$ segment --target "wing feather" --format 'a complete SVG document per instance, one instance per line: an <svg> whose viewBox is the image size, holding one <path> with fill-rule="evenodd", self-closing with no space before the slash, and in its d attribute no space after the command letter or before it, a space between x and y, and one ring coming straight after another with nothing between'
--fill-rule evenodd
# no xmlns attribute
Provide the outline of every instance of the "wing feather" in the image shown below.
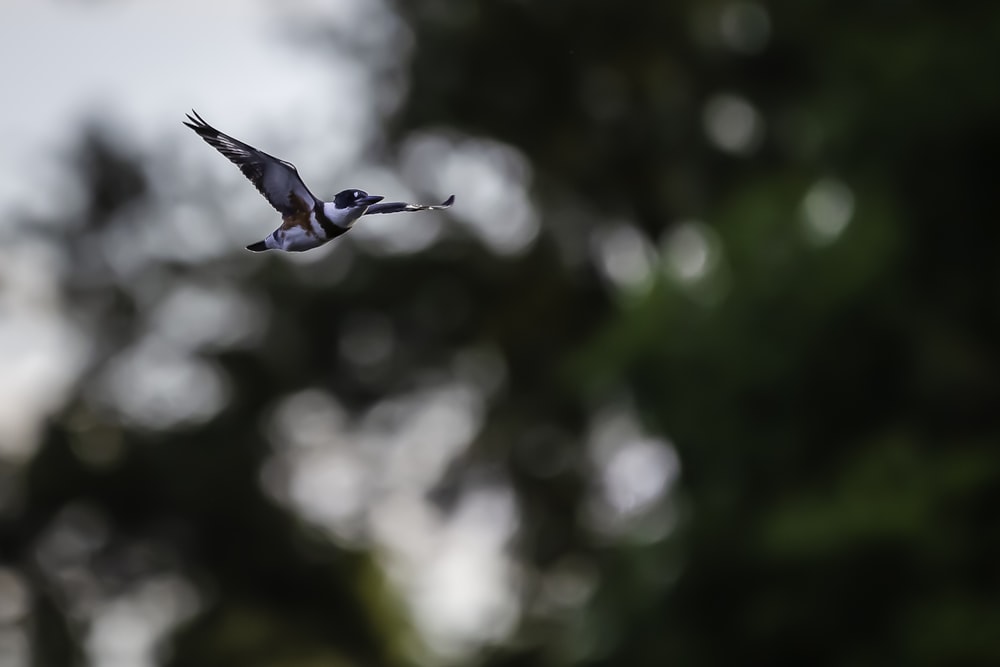
<svg viewBox="0 0 1000 667"><path fill-rule="evenodd" d="M219 131L210 125L192 109L192 114L187 114L188 122L183 123L224 156L239 167L241 171L276 210L284 216L300 214L311 209L317 201L314 195L306 187L293 164L270 155Z"/></svg>
<svg viewBox="0 0 1000 667"><path fill-rule="evenodd" d="M386 202L378 203L368 207L366 211L365 215L430 210L442 210L451 207L456 197L452 194L448 199L438 205L413 204L402 202Z"/></svg>

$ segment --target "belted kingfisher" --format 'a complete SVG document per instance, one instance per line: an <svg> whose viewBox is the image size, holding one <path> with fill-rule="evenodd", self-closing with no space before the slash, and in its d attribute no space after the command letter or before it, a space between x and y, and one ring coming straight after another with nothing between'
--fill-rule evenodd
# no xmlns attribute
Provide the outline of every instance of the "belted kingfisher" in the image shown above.
<svg viewBox="0 0 1000 667"><path fill-rule="evenodd" d="M305 251L319 246L347 232L362 215L448 209L454 202L454 194L440 205L428 205L393 202L380 203L384 197L370 195L363 190L349 189L339 192L330 203L314 196L304 184L293 164L274 157L217 130L193 111L185 124L236 165L258 190L282 216L282 224L263 240L246 246L248 250L258 252L270 249L289 251Z"/></svg>

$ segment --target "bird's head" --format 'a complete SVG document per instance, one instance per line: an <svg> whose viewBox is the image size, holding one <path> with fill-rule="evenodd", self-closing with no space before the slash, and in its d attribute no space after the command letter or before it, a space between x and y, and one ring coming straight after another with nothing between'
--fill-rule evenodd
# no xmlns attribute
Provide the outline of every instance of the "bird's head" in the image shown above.
<svg viewBox="0 0 1000 667"><path fill-rule="evenodd" d="M383 196L375 196L369 195L365 191L356 189L348 189L340 192L335 196L334 201L335 206L337 210L358 209L363 210L369 206L382 200Z"/></svg>

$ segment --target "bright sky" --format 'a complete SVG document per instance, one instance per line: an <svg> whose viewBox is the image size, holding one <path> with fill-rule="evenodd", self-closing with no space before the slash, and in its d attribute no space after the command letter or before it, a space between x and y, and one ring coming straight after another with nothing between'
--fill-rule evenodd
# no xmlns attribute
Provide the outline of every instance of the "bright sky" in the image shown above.
<svg viewBox="0 0 1000 667"><path fill-rule="evenodd" d="M0 112L0 212L29 194L29 186L53 183L55 149L65 148L79 128L79 120L105 114L125 136L144 145L180 132L183 113L193 107L218 124L246 131L284 119L290 132L321 115L308 110L328 108L333 95L323 98L323 90L331 90L336 72L331 56L293 44L288 28L290 19L322 14L334 21L351 21L359 6L354 0L270 2L259 0L153 0L143 2L62 0L6 0L0 4L0 87L6 94ZM261 134L281 137L280 130Z"/></svg>

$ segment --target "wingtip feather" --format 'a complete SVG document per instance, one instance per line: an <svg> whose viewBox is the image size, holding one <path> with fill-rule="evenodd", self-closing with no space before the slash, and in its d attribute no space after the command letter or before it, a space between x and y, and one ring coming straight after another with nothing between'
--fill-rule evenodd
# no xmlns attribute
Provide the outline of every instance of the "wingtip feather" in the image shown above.
<svg viewBox="0 0 1000 667"><path fill-rule="evenodd" d="M186 114L188 121L182 121L184 125L198 132L205 130L212 130L211 126L192 108L191 113Z"/></svg>

